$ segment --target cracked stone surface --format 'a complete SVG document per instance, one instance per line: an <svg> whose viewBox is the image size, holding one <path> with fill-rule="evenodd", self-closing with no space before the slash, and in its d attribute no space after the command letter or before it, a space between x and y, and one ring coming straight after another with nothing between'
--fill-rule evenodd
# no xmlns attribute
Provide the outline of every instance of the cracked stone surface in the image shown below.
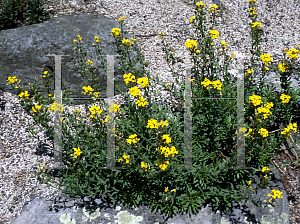
<svg viewBox="0 0 300 224"><path fill-rule="evenodd" d="M89 197L85 197L82 199L69 197L68 195L62 194L57 201L47 201L43 198L39 198L35 197L31 202L24 206L21 215L11 222L11 224L25 224L29 223L42 224L54 224L61 223L68 224L85 223L110 224L114 223L123 224L159 224L163 223L174 224L186 224L190 223L209 224L224 224L239 223L248 224L252 223L271 224L289 224L289 208L286 193L282 184L279 172L275 169L270 169L272 174L269 187L265 189L260 189L255 193L250 196L253 200L260 200L265 203L268 198L267 193L272 194L271 190L273 189L281 191L284 198L276 199L274 206L269 205L265 208L261 208L248 201L245 205L238 206L236 203L233 203L234 209L227 214L221 214L219 210L216 213L212 212L211 205L202 206L197 215L190 215L187 213L179 213L171 218L159 213L150 212L149 206L142 206L133 209L127 208L122 204L114 206L113 204L105 199L96 199L91 201ZM255 188L259 179L258 175L254 175L253 188Z"/></svg>

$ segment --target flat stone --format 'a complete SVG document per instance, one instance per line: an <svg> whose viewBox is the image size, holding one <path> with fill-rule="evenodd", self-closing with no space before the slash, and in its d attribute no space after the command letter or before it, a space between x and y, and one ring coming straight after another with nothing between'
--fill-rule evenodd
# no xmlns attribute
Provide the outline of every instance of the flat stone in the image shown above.
<svg viewBox="0 0 300 224"><path fill-rule="evenodd" d="M20 86L24 87L30 94L31 90L28 86L28 83L34 83L35 76L42 84L41 75L44 75L44 71L48 71L53 81L50 85L53 95L54 84L55 64L55 60L53 56L49 57L45 55L71 55L66 57L62 57L61 66L62 81L66 84L66 88L73 94L69 98L83 98L88 97L82 93L84 84L82 79L79 75L79 64L74 57L77 56L74 49L77 45L73 40L78 40L78 33L82 38L83 46L85 46L82 52L87 52L85 59L93 61L93 68L97 68L95 72L99 78L100 87L99 90L101 98L106 98L107 80L106 73L103 68L98 67L103 60L106 69L107 58L102 55L98 61L98 53L92 43L95 43L95 36L99 36L100 46L104 45L102 49L101 54L117 55L117 47L112 41L116 40L111 34L113 28L120 28L120 23L112 19L102 15L96 14L82 14L78 15L66 15L55 17L41 23L10 29L0 31L0 90L16 94L18 92L10 85L6 85L8 77L16 76L21 81ZM122 75L130 73L118 69L121 65L121 58L114 57L115 62L114 65L115 84L118 85L122 92L126 91L126 86ZM137 52L134 51L129 53L131 60L137 60ZM40 85L40 90L42 97L47 95L46 88ZM72 102L76 105L85 103L87 100L75 100ZM139 73L144 74L138 60L135 69L140 69ZM125 39L131 39L130 34L125 34ZM115 86L115 95L121 94ZM85 72L85 80L88 81L88 74ZM133 68L128 68L133 75L134 71ZM129 62L128 56L126 58L125 63ZM136 79L144 76L139 76L135 75ZM92 82L87 82L90 86ZM86 67L89 67L86 62Z"/></svg>
<svg viewBox="0 0 300 224"><path fill-rule="evenodd" d="M247 224L251 223L272 224L289 224L289 209L287 197L279 173L276 169L270 169L273 174L268 188L258 190L249 197L255 201L260 200L265 203L268 198L267 194L272 194L271 190L275 189L281 191L283 198L275 199L274 207L270 205L263 209L249 201L244 205L238 206L237 203L233 203L233 211L226 214L221 213L221 211L213 212L210 204L201 207L197 215L190 215L187 213L179 213L171 218L159 212L157 213L151 212L149 205L132 208L125 208L123 204L119 206L115 206L104 197L104 199L95 199L93 200L89 197L84 197L84 199L72 198L64 194L49 201L47 201L43 198L38 199L34 194L32 198L33 200L23 207L22 213L15 219L10 224L24 224L28 223L43 224L45 223L50 224L65 223L63 224L88 223L96 223L107 224L111 223L128 224L134 224L138 223L149 224L159 224L163 223L172 224L190 224L194 223L205 224L229 224L238 223ZM254 179L251 183L254 189L259 180L258 176L254 174Z"/></svg>

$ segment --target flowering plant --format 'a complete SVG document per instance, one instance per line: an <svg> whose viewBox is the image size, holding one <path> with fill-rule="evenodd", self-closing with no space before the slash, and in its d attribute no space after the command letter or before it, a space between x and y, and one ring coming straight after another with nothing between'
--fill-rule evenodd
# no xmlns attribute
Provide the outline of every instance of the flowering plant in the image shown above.
<svg viewBox="0 0 300 224"><path fill-rule="evenodd" d="M254 56L258 56L262 61L262 77L269 70L270 56L261 54L259 46L260 24L255 21L256 17L253 11L255 1L249 0L251 9L249 15L252 20L250 24L253 39L252 44L252 60L251 67L245 70L245 126L244 131L248 130L245 141L245 166L254 169L228 169L237 165L236 146L236 125L231 122L237 116L234 101L192 100L192 170L185 169L182 165L184 160L184 128L183 119L184 85L178 81L173 67L173 74L182 94L178 94L176 86L159 82L157 75L155 80L147 73L145 78L135 68L133 63L125 64L124 54L129 54L131 46L138 51L135 39L124 39L123 22L125 17L120 18L121 29L114 28L112 32L118 48L117 54L122 55L122 68L124 80L129 91L125 94L121 93L127 102L126 106L114 105L108 109L115 114L116 146L115 150L116 166L127 168L114 170L98 169L106 166L106 135L108 131L105 127L110 118L105 112L104 102L91 106L87 124L81 111L74 108L72 112L66 112L62 106L56 104L48 88L47 71L45 71L46 87L50 98L46 100L38 95L29 93L19 86L21 79L16 83L16 77L9 77L8 81L20 92L19 96L27 112L53 136L53 127L48 126L50 110L62 109L63 115L62 131L63 147L63 163L70 168L59 171L63 183L56 183L67 188L66 192L74 196L81 195L99 196L105 193L111 200L130 206L148 203L156 211L160 208L162 213L173 214L186 211L195 214L200 206L212 203L214 211L221 208L225 213L232 208L232 201L240 202L244 199L254 201L240 190L248 193L267 186L268 172L268 165L275 155L282 152L277 147L286 141L286 137L290 135L290 129L297 131L295 122L291 123L292 115L299 115L299 111L295 110L299 101L298 90L290 89L287 80L295 63L299 50L291 49L288 54L291 58L278 65L279 71L275 65L270 66L281 76L283 93L276 92L273 94L274 89L260 83L260 88L253 87L251 75L260 73L254 62ZM223 68L215 55L214 42L219 36L218 31L210 27L208 33L205 24L205 5L201 2L196 4L196 16L191 18L192 25L201 32L198 40L188 40L185 45L189 49L195 65L192 69L192 95L200 98L220 96L238 98L234 93L234 81L229 76L227 68L234 55L226 55L228 43L221 41L220 54L224 56ZM149 97L149 91L156 91L150 80L154 81L183 103L176 106L177 113L169 110L167 105L160 106ZM271 121L277 122L279 113L285 114L282 120L288 128L272 131ZM83 93L93 97L100 96L96 85L83 87ZM54 183L50 173L43 168L38 173L40 181ZM251 178L257 172L262 177L261 182L255 189L251 189ZM89 69L84 65L80 73L87 71L91 81L94 77L92 67L93 63L89 60L82 60L88 63ZM163 39L164 34L160 33L168 61L170 63L174 55L169 53ZM223 83L214 77L218 69L225 74ZM81 49L82 43L74 40L76 53L83 55ZM217 6L214 4L209 11L215 19ZM140 88L146 90L143 97L140 92ZM99 38L95 36L96 46L98 46ZM35 94L36 90L35 84L31 87ZM63 94L68 95L63 84ZM141 59L142 67L146 64ZM140 85L131 87L136 82ZM46 106L50 101L51 107ZM82 37L78 35L80 42Z"/></svg>

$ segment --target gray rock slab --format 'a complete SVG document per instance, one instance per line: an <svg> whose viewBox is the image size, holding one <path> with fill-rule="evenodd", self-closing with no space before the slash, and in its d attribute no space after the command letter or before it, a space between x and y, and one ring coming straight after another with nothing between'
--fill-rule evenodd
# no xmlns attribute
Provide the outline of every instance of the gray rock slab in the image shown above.
<svg viewBox="0 0 300 224"><path fill-rule="evenodd" d="M79 15L65 15L53 18L41 23L10 29L0 31L0 89L13 94L18 92L9 85L6 85L8 77L16 76L21 81L20 85L30 93L28 83L33 83L35 77L41 82L44 71L48 71L51 75L53 81L50 86L53 91L54 88L55 59L45 55L71 55L68 57L62 57L61 69L62 81L66 84L66 88L72 92L71 98L82 98L87 97L82 93L84 84L81 77L79 77L79 64L74 57L77 56L74 49L77 45L73 43L74 38L78 41L78 33L82 38L84 50L87 52L85 59L93 61L93 68L97 68L95 72L99 78L101 98L106 98L107 80L106 73L103 68L98 67L101 63L103 58L106 69L107 64L107 60L105 56L98 59L98 53L93 45L96 36L100 37L100 46L104 45L102 49L101 54L117 55L117 47L113 42L115 39L111 34L113 28L120 28L121 26L119 22L105 16L96 14L81 14ZM123 77L124 74L128 74L129 70L125 72L117 68L121 66L121 58L114 57L115 62L114 65L115 84L118 85L122 92L126 91L126 86ZM137 57L137 52L133 51L129 53L130 60L136 60L135 69L140 69L139 73L144 74ZM87 103L87 100L73 100L74 105ZM39 91L43 97L47 95L46 89L41 86ZM127 40L132 38L128 33L124 35ZM133 68L128 68L133 75L134 73ZM119 94L117 88L115 88L115 95ZM130 62L127 56L124 63ZM85 72L85 80L88 81L88 76Z"/></svg>
<svg viewBox="0 0 300 224"><path fill-rule="evenodd" d="M103 199L94 199L92 205L89 197L84 197L83 199L73 198L61 193L61 197L57 197L50 201L46 201L45 198L38 199L36 195L32 195L32 200L28 204L24 206L20 215L10 223L13 224L25 224L29 223L42 224L56 224L60 223L69 224L82 223L107 224L115 223L124 224L133 224L137 223L144 224L160 224L164 223L173 224L190 224L194 223L205 224L229 224L238 223L247 224L251 223L272 224L289 224L289 208L286 193L282 184L279 172L275 169L270 169L273 174L268 188L264 189L260 189L250 197L255 200L260 200L264 202L270 198L266 195L273 189L281 191L283 198L276 200L274 207L270 205L264 209L248 201L245 205L238 206L237 203L233 203L234 210L227 214L223 214L220 210L213 212L210 204L201 207L197 215L190 215L187 213L179 213L171 218L159 213L156 214L150 211L149 206L142 206L133 209L129 208L125 208L123 204L119 206L114 206ZM259 176L255 175L252 183L254 189L259 180Z"/></svg>

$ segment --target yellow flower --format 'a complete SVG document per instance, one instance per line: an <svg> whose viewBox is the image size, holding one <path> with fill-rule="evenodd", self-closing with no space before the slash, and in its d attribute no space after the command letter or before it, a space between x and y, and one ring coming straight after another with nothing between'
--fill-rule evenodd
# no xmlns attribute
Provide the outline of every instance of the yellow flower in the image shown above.
<svg viewBox="0 0 300 224"><path fill-rule="evenodd" d="M13 83L17 81L19 80L15 78L17 77L15 76L11 77L8 77L7 81L10 83L8 84Z"/></svg>
<svg viewBox="0 0 300 224"><path fill-rule="evenodd" d="M282 101L282 103L288 103L290 98L292 98L290 96L286 95L283 93L280 98Z"/></svg>
<svg viewBox="0 0 300 224"><path fill-rule="evenodd" d="M28 98L30 95L29 96L28 91L24 91L26 92L22 92L18 95L21 99L24 95L28 100Z"/></svg>
<svg viewBox="0 0 300 224"><path fill-rule="evenodd" d="M297 50L293 48L291 48L287 54L288 56L289 54L289 57L293 59L297 59L298 58L299 50Z"/></svg>
<svg viewBox="0 0 300 224"><path fill-rule="evenodd" d="M86 87L85 86L81 89L84 89L86 91L81 93L84 93L86 96L86 93L90 92L89 91L93 91L93 90L90 86ZM92 93L91 92L88 94L92 95Z"/></svg>
<svg viewBox="0 0 300 224"><path fill-rule="evenodd" d="M141 162L141 168L145 168L145 172L146 171L148 170L149 167L150 170L150 167L147 163Z"/></svg>
<svg viewBox="0 0 300 224"><path fill-rule="evenodd" d="M37 113L37 110L36 109L40 110L42 106L41 105L39 106L35 105L35 107L32 107L33 112Z"/></svg>
<svg viewBox="0 0 300 224"><path fill-rule="evenodd" d="M185 45L188 49L189 48L193 50L197 49L197 42L196 44L197 40L189 40L191 41L186 41Z"/></svg>
<svg viewBox="0 0 300 224"><path fill-rule="evenodd" d="M171 141L171 137L170 139L169 135L164 135L163 134L162 139L166 139L166 142L164 143L169 144Z"/></svg>
<svg viewBox="0 0 300 224"><path fill-rule="evenodd" d="M158 36L162 38L165 34L162 32L161 33L156 36Z"/></svg>
<svg viewBox="0 0 300 224"><path fill-rule="evenodd" d="M145 101L145 100L142 95L137 101L136 104L139 106L145 107L148 103L149 102Z"/></svg>
<svg viewBox="0 0 300 224"><path fill-rule="evenodd" d="M121 32L120 34L121 29L115 28L112 30L111 36L116 37L121 34Z"/></svg>
<svg viewBox="0 0 300 224"><path fill-rule="evenodd" d="M130 94L134 97L136 96L140 96L141 95L140 91L137 86L130 88L129 93Z"/></svg>
<svg viewBox="0 0 300 224"><path fill-rule="evenodd" d="M210 6L211 9L207 11L209 12L214 11L214 8L215 10L218 6L215 4L212 5L214 6Z"/></svg>
<svg viewBox="0 0 300 224"><path fill-rule="evenodd" d="M74 157L75 158L76 158L82 153L79 148L80 147L76 148L71 148L74 149L75 154ZM73 154L69 155L72 156L73 156Z"/></svg>
<svg viewBox="0 0 300 224"><path fill-rule="evenodd" d="M266 66L268 66L268 62L273 61L273 60L270 56L270 54L264 54L266 55L262 55L260 56L263 62L265 62ZM269 70L268 67L267 70Z"/></svg>
<svg viewBox="0 0 300 224"><path fill-rule="evenodd" d="M129 83L131 81L132 82L136 82L135 77L135 76L130 73L128 74L124 74L123 76L125 83Z"/></svg>
<svg viewBox="0 0 300 224"><path fill-rule="evenodd" d="M141 85L141 87L143 87L144 88L149 86L148 80L147 76L146 78L139 78L137 82L137 83Z"/></svg>
<svg viewBox="0 0 300 224"><path fill-rule="evenodd" d="M287 62L282 62L284 63L280 63L278 66L278 67L280 71L285 72L285 70L291 68L285 63Z"/></svg>
<svg viewBox="0 0 300 224"><path fill-rule="evenodd" d="M125 16L122 16L119 20L121 23L125 18Z"/></svg>
<svg viewBox="0 0 300 224"><path fill-rule="evenodd" d="M252 27L261 27L261 23L257 22L253 22L252 25ZM250 26L249 24L248 26Z"/></svg>
<svg viewBox="0 0 300 224"><path fill-rule="evenodd" d="M264 172L267 170L268 171L269 171L271 170L267 168L269 167L263 167L261 171Z"/></svg>
<svg viewBox="0 0 300 224"><path fill-rule="evenodd" d="M164 161L160 159L156 160L159 161L155 164L161 168L159 169L165 170L167 167L169 163L169 161Z"/></svg>
<svg viewBox="0 0 300 224"><path fill-rule="evenodd" d="M258 13L254 11L257 9L254 8L250 8L249 11L249 13L253 15L257 14Z"/></svg>
<svg viewBox="0 0 300 224"><path fill-rule="evenodd" d="M195 4L197 5L195 6L198 6L198 11L202 11L201 10L202 5L204 8L206 5L204 3L200 2Z"/></svg>
<svg viewBox="0 0 300 224"><path fill-rule="evenodd" d="M135 133L134 135L130 135L128 140L127 138L126 140L129 144L134 143L135 143L139 140L141 139L136 138L137 136Z"/></svg>
<svg viewBox="0 0 300 224"><path fill-rule="evenodd" d="M190 17L190 21L192 24L193 20L195 20L195 17Z"/></svg>
<svg viewBox="0 0 300 224"><path fill-rule="evenodd" d="M212 30L208 33L212 33L211 34L212 39L218 38L219 36L219 32L215 30Z"/></svg>

